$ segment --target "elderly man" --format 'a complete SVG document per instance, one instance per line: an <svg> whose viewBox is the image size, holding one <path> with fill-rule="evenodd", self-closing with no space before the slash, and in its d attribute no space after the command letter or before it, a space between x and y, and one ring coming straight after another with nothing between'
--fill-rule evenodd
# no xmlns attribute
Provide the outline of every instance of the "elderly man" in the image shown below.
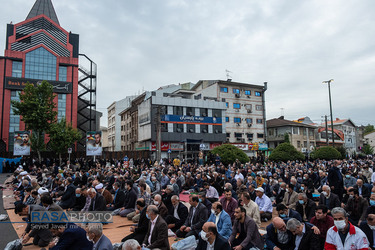
<svg viewBox="0 0 375 250"><path fill-rule="evenodd" d="M293 184L289 184L288 186L287 184L286 192L284 196L283 201L282 203L287 206L287 207L295 210L296 209L296 205L298 201L298 195L296 191L294 191L294 186Z"/></svg>
<svg viewBox="0 0 375 250"><path fill-rule="evenodd" d="M122 250L140 250L142 249L140 245L137 241L133 239L128 239L130 240L125 241L123 245L122 246Z"/></svg>
<svg viewBox="0 0 375 250"><path fill-rule="evenodd" d="M212 186L207 182L206 181L203 185L206 190L206 199L207 199L212 203L217 201L219 197L218 191Z"/></svg>
<svg viewBox="0 0 375 250"><path fill-rule="evenodd" d="M73 207L75 204L75 198L76 200L75 191L76 187L73 184L73 179L70 177L66 179L66 189L62 196L56 199L60 201L59 205L64 209L73 208Z"/></svg>
<svg viewBox="0 0 375 250"><path fill-rule="evenodd" d="M261 219L258 205L252 200L251 199L250 194L247 192L243 192L241 198L242 196L242 205L246 210L246 215L253 219L259 228L260 228L261 223Z"/></svg>
<svg viewBox="0 0 375 250"><path fill-rule="evenodd" d="M366 199L369 199L371 192L369 188L363 184L363 180L362 179L358 179L356 182L356 185L353 186L354 189L355 187L358 191L360 196L361 196Z"/></svg>
<svg viewBox="0 0 375 250"><path fill-rule="evenodd" d="M253 247L256 247L260 249L264 249L264 244L260 234L257 226L251 218L246 215L246 211L244 207L240 207L235 209L235 219L231 235L229 239L229 242L233 250L249 249Z"/></svg>
<svg viewBox="0 0 375 250"><path fill-rule="evenodd" d="M276 250L291 249L291 248L293 244L292 240L293 236L291 232L286 229L286 225L284 221L284 220L279 217L275 217L274 219L273 217L272 223L268 225L266 229L267 233L266 235L265 242L267 246L267 250Z"/></svg>
<svg viewBox="0 0 375 250"><path fill-rule="evenodd" d="M162 196L158 194L154 196L153 204L158 208L159 213L162 218L166 218L168 214L168 209L165 204L164 204L162 200Z"/></svg>
<svg viewBox="0 0 375 250"><path fill-rule="evenodd" d="M366 221L363 221L360 226L360 228L366 235L368 239L371 249L374 250L375 248L375 237L374 239L375 231L375 214L368 214Z"/></svg>
<svg viewBox="0 0 375 250"><path fill-rule="evenodd" d="M201 236L198 243L196 250L205 250L209 249L218 250L230 250L230 246L227 240L221 236L213 222L207 222L202 226Z"/></svg>
<svg viewBox="0 0 375 250"><path fill-rule="evenodd" d="M157 248L163 250L169 250L168 232L168 228L167 224L161 216L159 216L159 212L157 207L153 205L151 205L147 207L147 212L146 210L147 217L151 219L150 220L149 224L148 231L144 239L142 246L149 249L153 249Z"/></svg>
<svg viewBox="0 0 375 250"><path fill-rule="evenodd" d="M222 206L220 202L214 202L212 206L212 210L209 218L207 222L212 222L216 225L218 233L225 239L228 240L232 232L232 225L230 216L224 211Z"/></svg>
<svg viewBox="0 0 375 250"><path fill-rule="evenodd" d="M144 199L140 198L136 201L137 210L140 211L140 215L139 220L137 226L131 226L130 229L131 234L128 235L122 239L123 242L128 240L129 239L133 239L137 240L141 245L143 241L146 234L148 230L149 219L146 216L147 205L145 203Z"/></svg>
<svg viewBox="0 0 375 250"><path fill-rule="evenodd" d="M328 214L330 214L330 212L333 208L342 206L339 198L336 194L332 193L331 192L331 188L327 185L323 185L322 190L319 201L319 205L323 205L327 206L328 210Z"/></svg>
<svg viewBox="0 0 375 250"><path fill-rule="evenodd" d="M52 241L49 245L49 249L54 250L66 249L73 250L93 250L93 243L87 239L86 231L80 227L73 223L69 223L67 224L52 224L50 230L52 234L58 237L58 242Z"/></svg>
<svg viewBox="0 0 375 250"><path fill-rule="evenodd" d="M171 196L171 200L173 208L169 211L168 215L165 219L168 225L168 228L175 232L176 231L184 224L188 215L188 210L186 206L179 200L179 196L175 195Z"/></svg>
<svg viewBox="0 0 375 250"><path fill-rule="evenodd" d="M301 216L303 221L305 222L309 222L314 215L316 206L316 203L310 199L308 199L305 193L299 193L298 196L298 202L296 206L296 210Z"/></svg>
<svg viewBox="0 0 375 250"><path fill-rule="evenodd" d="M99 184L95 186L95 188L97 191L99 193L104 196L104 197L106 201L106 205L110 204L114 201L113 200L112 194L106 189L102 187L104 187L102 183L99 183Z"/></svg>
<svg viewBox="0 0 375 250"><path fill-rule="evenodd" d="M284 204L281 203L276 206L276 210L280 218L284 219L295 218L300 221L302 222L302 218L300 214L294 210L286 207Z"/></svg>
<svg viewBox="0 0 375 250"><path fill-rule="evenodd" d="M348 221L348 217L347 213L344 209L340 207L335 207L337 208L332 209L331 213L334 219L334 226L328 230L326 239L325 244L325 250L348 249L359 249L364 250L369 248L369 243L367 238L364 232L359 228L353 225Z"/></svg>
<svg viewBox="0 0 375 250"><path fill-rule="evenodd" d="M303 223L302 223L296 219L292 218L293 219L288 220L286 227L294 236L292 240L293 248L294 249L302 250L303 249L316 250L320 250L319 236L316 234L314 232L311 225Z"/></svg>
<svg viewBox="0 0 375 250"><path fill-rule="evenodd" d="M89 209L89 211L105 211L106 209L106 204L105 199L99 192L98 194L94 188L90 188L88 191L88 195L89 195L91 199L91 203Z"/></svg>
<svg viewBox="0 0 375 250"><path fill-rule="evenodd" d="M264 194L264 189L260 187L259 186L256 190L256 193L257 197L255 201L255 202L258 206L260 211L261 220L264 221L268 221L268 220L272 219L272 214L273 210L272 203L269 197Z"/></svg>
<svg viewBox="0 0 375 250"><path fill-rule="evenodd" d="M91 223L88 225L87 234L87 239L93 242L93 249L96 250L113 250L113 247L111 242L103 233L103 225L100 223Z"/></svg>

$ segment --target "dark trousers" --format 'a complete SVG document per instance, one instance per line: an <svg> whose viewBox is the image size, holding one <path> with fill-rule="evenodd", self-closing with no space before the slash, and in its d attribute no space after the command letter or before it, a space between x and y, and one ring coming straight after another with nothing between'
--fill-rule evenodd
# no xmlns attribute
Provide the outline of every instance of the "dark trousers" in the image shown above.
<svg viewBox="0 0 375 250"><path fill-rule="evenodd" d="M176 233L176 236L179 238L186 238L190 236L194 235L197 240L198 238L198 234L193 230L192 230L188 232L183 231L185 232L183 232L178 229Z"/></svg>
<svg viewBox="0 0 375 250"><path fill-rule="evenodd" d="M168 215L165 219L165 220L167 224L168 225L172 224L176 224L178 221L178 219L171 215ZM179 227L178 229L175 225L175 227L170 229L174 232L175 232L179 229Z"/></svg>
<svg viewBox="0 0 375 250"><path fill-rule="evenodd" d="M241 244L244 239L245 241L245 238L237 238L236 240L235 238L231 244L232 249L237 246ZM246 247L243 248L243 250L248 250L253 247L254 247L253 244L249 243Z"/></svg>
<svg viewBox="0 0 375 250"><path fill-rule="evenodd" d="M41 238L40 237L37 233L34 237L33 242L33 244L38 246L40 247L44 247L48 246L48 245L50 241L46 241Z"/></svg>
<svg viewBox="0 0 375 250"><path fill-rule="evenodd" d="M266 220L271 220L272 218L272 213L268 212L263 212L265 213L260 214L261 218L261 220L268 219Z"/></svg>
<svg viewBox="0 0 375 250"><path fill-rule="evenodd" d="M121 241L124 242L127 240L131 239L135 239L141 246L143 242L146 235L146 233L142 234L144 233L131 233L131 234L122 239Z"/></svg>

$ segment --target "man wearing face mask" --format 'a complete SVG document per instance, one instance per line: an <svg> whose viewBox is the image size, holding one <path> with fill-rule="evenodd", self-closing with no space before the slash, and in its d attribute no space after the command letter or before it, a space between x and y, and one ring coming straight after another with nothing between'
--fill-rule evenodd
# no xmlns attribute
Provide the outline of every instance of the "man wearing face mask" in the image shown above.
<svg viewBox="0 0 375 250"><path fill-rule="evenodd" d="M276 206L276 210L280 218L284 219L295 218L300 221L302 222L302 218L300 214L294 210L286 207L284 204L279 204Z"/></svg>
<svg viewBox="0 0 375 250"><path fill-rule="evenodd" d="M372 193L369 200L369 206L367 210L366 215L371 214L375 214L375 193Z"/></svg>
<svg viewBox="0 0 375 250"><path fill-rule="evenodd" d="M372 250L374 250L375 248L374 240L375 228L375 214L368 214L366 221L363 221L360 226L360 228L366 235L369 241L369 244Z"/></svg>
<svg viewBox="0 0 375 250"><path fill-rule="evenodd" d="M196 249L197 250L230 250L230 247L228 241L221 236L218 232L216 227L214 223L212 222L207 222L202 226L201 236L199 239L198 245Z"/></svg>
<svg viewBox="0 0 375 250"><path fill-rule="evenodd" d="M327 181L333 193L337 194L341 202L342 198L344 189L343 181L343 177L342 174L340 170L341 168L341 161L337 160L335 160L332 167L331 168L328 173Z"/></svg>
<svg viewBox="0 0 375 250"><path fill-rule="evenodd" d="M179 200L179 196L175 195L174 194L171 198L172 205L172 209L168 211L168 215L165 220L168 224L168 228L175 232L176 231L184 224L188 215L188 210L186 206L181 202Z"/></svg>
<svg viewBox="0 0 375 250"><path fill-rule="evenodd" d="M279 218L280 217L275 217L272 221L272 223L268 225L266 229L267 233L266 235L265 242L267 246L267 250L276 250L287 249L291 249L292 245L292 240L293 236L291 232L286 229L286 225L283 219Z"/></svg>
<svg viewBox="0 0 375 250"><path fill-rule="evenodd" d="M316 207L316 203L310 199L308 199L305 193L302 193L298 194L298 201L296 206L296 210L301 216L304 222L309 222L314 215Z"/></svg>
<svg viewBox="0 0 375 250"><path fill-rule="evenodd" d="M332 209L331 213L334 219L334 226L328 230L325 245L326 250L346 249L350 249L367 250L369 247L369 243L367 238L365 234L361 229L357 227L352 225L348 220L348 216L345 210L341 207L337 207Z"/></svg>
<svg viewBox="0 0 375 250"><path fill-rule="evenodd" d="M319 205L323 205L327 206L328 210L328 214L330 214L332 209L336 207L340 207L341 204L339 198L336 194L332 193L330 188L328 185L324 185L322 188L322 192L320 196L319 203Z"/></svg>
<svg viewBox="0 0 375 250"><path fill-rule="evenodd" d="M213 203L210 216L207 222L211 222L214 223L217 228L218 233L226 240L229 238L232 232L232 225L230 216L224 211L222 206L220 202L217 202Z"/></svg>
<svg viewBox="0 0 375 250"><path fill-rule="evenodd" d="M368 204L367 200L359 196L358 190L352 187L349 191L349 198L347 203L345 207L345 209L349 214L349 219L354 225L358 225L359 226L361 222L365 220Z"/></svg>
<svg viewBox="0 0 375 250"><path fill-rule="evenodd" d="M293 184L289 184L288 186L287 184L286 194L285 192L284 198L282 203L287 206L287 207L295 210L296 208L296 204L298 201L298 195L296 191L294 191L294 186Z"/></svg>
<svg viewBox="0 0 375 250"><path fill-rule="evenodd" d="M59 238L58 242L52 241L49 245L49 249L52 250L68 249L71 250L93 250L93 243L88 238L85 230L73 223L68 223L66 224L51 224L51 230L50 228L51 233Z"/></svg>
<svg viewBox="0 0 375 250"><path fill-rule="evenodd" d="M112 187L112 188L114 192L114 198L112 203L107 205L107 210L110 211L112 211L121 208L125 201L125 193L121 190L120 189L121 184L119 182L115 182Z"/></svg>

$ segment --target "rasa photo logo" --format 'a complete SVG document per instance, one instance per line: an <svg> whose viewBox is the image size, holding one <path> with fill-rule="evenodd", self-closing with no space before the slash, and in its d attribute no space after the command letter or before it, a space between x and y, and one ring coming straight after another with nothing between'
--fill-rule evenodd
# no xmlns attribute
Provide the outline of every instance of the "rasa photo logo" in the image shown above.
<svg viewBox="0 0 375 250"><path fill-rule="evenodd" d="M36 224L63 223L73 222L86 223L113 223L113 217L111 212L102 212L98 211L94 212L89 212L81 213L83 212L66 211L68 212L60 211L32 211L30 217L30 223Z"/></svg>

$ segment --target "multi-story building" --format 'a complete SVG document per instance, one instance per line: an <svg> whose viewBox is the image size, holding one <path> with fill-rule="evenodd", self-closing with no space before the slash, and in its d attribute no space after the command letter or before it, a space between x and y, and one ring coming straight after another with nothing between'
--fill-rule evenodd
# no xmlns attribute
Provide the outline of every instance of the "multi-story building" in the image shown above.
<svg viewBox="0 0 375 250"><path fill-rule="evenodd" d="M226 142L236 144L250 155L254 154L254 151L249 151L247 147L248 143L263 143L267 141L265 98L265 92L267 89L267 84L265 81L264 85L257 85L235 82L229 80L225 81L217 80L201 80L191 89L194 90L194 99L213 100L225 103L226 108L225 117L223 117L223 123L225 124Z"/></svg>
<svg viewBox="0 0 375 250"><path fill-rule="evenodd" d="M356 152L357 152L357 129L354 123L349 119L343 119L335 118L337 119L333 121L333 125L334 129L338 130L343 132L344 138L344 145L343 145L346 149L348 154L352 154ZM328 122L328 126L330 126L331 122L329 120Z"/></svg>
<svg viewBox="0 0 375 250"><path fill-rule="evenodd" d="M285 135L288 134L290 143L298 150L304 153L309 153L313 150L316 145L316 137L317 127L312 125L306 124L301 122L297 122L284 119L283 115L281 117L273 119L267 121L267 127L268 135L267 139L269 148L276 148L277 146L285 141Z"/></svg>
<svg viewBox="0 0 375 250"><path fill-rule="evenodd" d="M374 148L375 148L375 132L370 132L372 133L369 133L365 135L364 136L364 144L369 145Z"/></svg>
<svg viewBox="0 0 375 250"><path fill-rule="evenodd" d="M16 24L8 24L7 27L5 52L3 57L0 57L0 115L1 119L0 136L0 151L13 150L13 139L14 131L25 130L25 124L20 120L20 116L14 114L11 105L11 100L19 100L19 94L22 90L27 82L34 84L38 84L41 80L46 80L53 85L53 89L57 96L54 101L57 105L58 119L65 117L67 121L72 123L73 127L77 127L78 74L79 40L79 36L67 31L61 27L53 6L51 0L37 0L25 20Z"/></svg>
<svg viewBox="0 0 375 250"><path fill-rule="evenodd" d="M134 96L129 96L121 100L113 102L107 109L108 115L108 150L111 151L118 151L122 150L121 147L121 118L120 113L125 109L131 106L131 101L136 97Z"/></svg>

